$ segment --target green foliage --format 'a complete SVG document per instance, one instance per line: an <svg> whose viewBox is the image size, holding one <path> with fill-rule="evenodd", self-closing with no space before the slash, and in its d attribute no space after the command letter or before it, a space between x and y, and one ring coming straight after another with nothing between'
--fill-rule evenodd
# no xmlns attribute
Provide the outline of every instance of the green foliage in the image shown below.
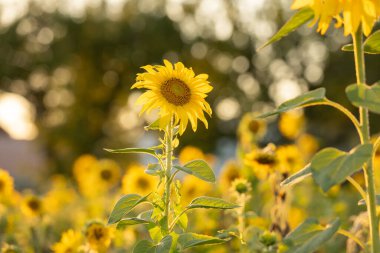
<svg viewBox="0 0 380 253"><path fill-rule="evenodd" d="M306 178L312 175L312 172L310 163L305 166L305 167L294 174L287 178L283 181L281 182L281 186L284 187L291 186L296 184L302 181Z"/></svg>
<svg viewBox="0 0 380 253"><path fill-rule="evenodd" d="M168 235L163 238L159 243L155 245L153 242L146 240L142 240L136 244L135 248L133 249L133 253L169 253L171 248L173 239L171 235Z"/></svg>
<svg viewBox="0 0 380 253"><path fill-rule="evenodd" d="M347 177L360 170L363 166L372 156L372 144L363 144L352 150L348 153L339 150L334 148L328 148L324 149L316 154L313 158L311 162L311 169L313 177L318 185L326 192L334 185L342 183Z"/></svg>
<svg viewBox="0 0 380 253"><path fill-rule="evenodd" d="M314 103L326 101L325 94L326 91L325 88L318 88L318 89L307 92L293 99L287 101L281 104L275 111L263 114L258 117L259 118L264 118L277 114L288 111L294 109L306 106Z"/></svg>
<svg viewBox="0 0 380 253"><path fill-rule="evenodd" d="M118 222L136 206L141 203L147 201L147 199L148 195L143 197L137 194L130 194L123 196L116 204L111 213L108 222L108 224L113 224Z"/></svg>
<svg viewBox="0 0 380 253"><path fill-rule="evenodd" d="M162 176L163 174L163 172L160 165L158 164L149 164L146 170L145 169L145 173L146 173L153 176Z"/></svg>
<svg viewBox="0 0 380 253"><path fill-rule="evenodd" d="M221 238L204 235L193 233L185 233L180 235L178 239L178 244L182 247L180 248L185 249L197 246L205 245L218 244L226 242L226 239L221 239Z"/></svg>
<svg viewBox="0 0 380 253"><path fill-rule="evenodd" d="M201 160L195 160L189 162L183 166L176 165L174 166L173 167L186 173L194 176L207 182L215 183L215 175L213 171L205 161Z"/></svg>
<svg viewBox="0 0 380 253"><path fill-rule="evenodd" d="M202 196L203 197L199 197L191 201L190 206L189 204L188 209L200 208L213 209L231 209L239 207L238 205L231 203L219 198L210 197Z"/></svg>
<svg viewBox="0 0 380 253"><path fill-rule="evenodd" d="M363 44L364 53L369 54L380 54L380 30L379 30L375 32L368 37ZM348 51L352 52L354 51L353 44L346 44L348 45L344 45L342 48L343 51Z"/></svg>
<svg viewBox="0 0 380 253"><path fill-rule="evenodd" d="M366 205L366 201L363 199L362 199L358 201L358 205L361 206ZM376 195L376 205L380 205L380 195Z"/></svg>
<svg viewBox="0 0 380 253"><path fill-rule="evenodd" d="M310 20L314 17L314 13L312 9L308 8L303 8L293 15L277 33L273 36L263 45L257 50L259 50L281 39L286 36L293 31Z"/></svg>
<svg viewBox="0 0 380 253"><path fill-rule="evenodd" d="M354 105L358 107L363 107L368 109L369 111L380 114L380 82L379 82L371 86L368 86L364 84L353 84L347 87L346 89L346 93L349 99L352 103Z"/></svg>
<svg viewBox="0 0 380 253"><path fill-rule="evenodd" d="M121 220L117 223L117 229L124 229L129 226L133 225L144 224L148 224L152 223L151 221L138 218L134 217L130 218L126 218Z"/></svg>
<svg viewBox="0 0 380 253"><path fill-rule="evenodd" d="M288 235L285 237L283 242L288 246L286 253L308 253L313 252L318 249L321 245L331 238L338 230L340 226L340 220L337 218L330 224L325 228L319 224L317 219L309 218Z"/></svg>
<svg viewBox="0 0 380 253"><path fill-rule="evenodd" d="M152 155L152 156L157 157L157 155L154 149L152 148L124 148L122 149L103 149L106 151L112 153L126 154L127 153L142 153Z"/></svg>

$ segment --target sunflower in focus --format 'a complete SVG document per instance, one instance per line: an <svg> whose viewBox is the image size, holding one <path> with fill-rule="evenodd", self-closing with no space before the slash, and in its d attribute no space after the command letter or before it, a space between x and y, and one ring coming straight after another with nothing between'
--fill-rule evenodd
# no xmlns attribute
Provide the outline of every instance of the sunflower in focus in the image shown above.
<svg viewBox="0 0 380 253"><path fill-rule="evenodd" d="M299 9L304 7L308 7L312 9L314 13L314 18L312 25L316 24L318 21L318 27L317 31L324 35L327 30L333 18L336 20L336 27L340 27L343 23L344 27L344 33L346 36L357 31L360 25L362 26L363 32L367 37L370 33L375 23L380 16L380 1L376 0L295 0L291 8L294 9Z"/></svg>
<svg viewBox="0 0 380 253"><path fill-rule="evenodd" d="M5 199L11 196L14 190L14 184L13 179L6 170L4 170L0 168L0 200Z"/></svg>
<svg viewBox="0 0 380 253"><path fill-rule="evenodd" d="M111 227L106 227L103 223L95 221L92 221L87 224L84 232L86 239L90 246L90 248L99 252L106 252L111 243L111 239L113 238L113 231Z"/></svg>
<svg viewBox="0 0 380 253"><path fill-rule="evenodd" d="M124 194L136 193L144 196L152 192L156 189L158 182L158 180L154 177L146 174L144 171L145 168L141 165L133 164L128 167L126 172L122 179L122 190Z"/></svg>
<svg viewBox="0 0 380 253"><path fill-rule="evenodd" d="M143 106L140 113L149 112L154 109L159 109L160 127L165 128L174 118L174 124L179 126L179 134L182 135L190 121L193 131L197 130L197 119L201 120L207 128L208 123L205 117L204 112L211 116L212 112L210 105L205 100L207 94L213 89L209 84L207 74L202 74L196 75L191 68L187 68L180 62L173 65L168 61L164 59L164 66L160 65L149 65L142 67L146 72L137 74L136 82L131 88L142 88L149 89L138 98L137 103Z"/></svg>
<svg viewBox="0 0 380 253"><path fill-rule="evenodd" d="M258 148L253 150L249 153L245 155L244 160L245 164L252 169L253 172L258 179L263 180L267 179L270 174L274 172L278 163L278 159L276 155L276 149L275 145L271 144L268 144L264 149L260 149Z"/></svg>
<svg viewBox="0 0 380 253"><path fill-rule="evenodd" d="M82 240L82 233L78 232L71 229L62 234L60 241L56 243L52 246L52 249L54 253L61 253L74 252L78 252L79 247L81 246Z"/></svg>

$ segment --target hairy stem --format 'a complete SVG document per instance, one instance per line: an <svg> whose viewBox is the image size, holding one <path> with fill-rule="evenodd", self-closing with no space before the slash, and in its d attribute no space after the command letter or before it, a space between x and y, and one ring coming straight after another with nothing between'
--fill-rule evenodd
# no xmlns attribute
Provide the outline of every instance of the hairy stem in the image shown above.
<svg viewBox="0 0 380 253"><path fill-rule="evenodd" d="M372 159L370 160L364 168L365 179L367 191L367 207L369 215L371 245L370 245L372 253L376 253L380 250L378 226L376 211L376 198L374 178L373 167ZM356 76L358 85L365 84L365 67L363 46L362 31L360 27L356 33L352 33L354 47L355 63ZM362 143L370 143L370 137L369 118L368 109L361 107L359 108L360 116L360 120L361 130L363 138Z"/></svg>
<svg viewBox="0 0 380 253"><path fill-rule="evenodd" d="M164 199L165 207L164 213L165 223L165 231L169 231L169 217L170 205L171 183L171 179L172 159L172 155L173 149L172 145L173 133L173 122L172 119L167 127L165 134L165 153L166 157L165 172L165 201Z"/></svg>

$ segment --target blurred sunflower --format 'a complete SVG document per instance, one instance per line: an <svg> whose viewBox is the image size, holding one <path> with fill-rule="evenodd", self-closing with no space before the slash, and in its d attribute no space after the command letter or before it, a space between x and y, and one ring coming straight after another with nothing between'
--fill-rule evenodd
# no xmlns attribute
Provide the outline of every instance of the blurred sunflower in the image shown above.
<svg viewBox="0 0 380 253"><path fill-rule="evenodd" d="M98 161L97 166L98 170L97 172L97 176L101 185L105 188L108 189L114 186L119 182L120 176L120 168L116 162L112 160L108 159L102 159Z"/></svg>
<svg viewBox="0 0 380 253"><path fill-rule="evenodd" d="M77 252L82 243L82 233L78 232L71 229L62 234L60 241L56 243L52 246L52 251L55 253L60 253Z"/></svg>
<svg viewBox="0 0 380 253"><path fill-rule="evenodd" d="M13 179L6 170L4 170L0 168L0 200L5 199L11 196L14 190L14 184Z"/></svg>
<svg viewBox="0 0 380 253"><path fill-rule="evenodd" d="M284 173L291 174L298 171L299 170L304 166L304 161L301 153L297 146L293 145L286 145L282 146L279 146L276 151L277 156L278 160L278 166L279 172Z"/></svg>
<svg viewBox="0 0 380 253"><path fill-rule="evenodd" d="M111 239L113 238L113 231L111 227L106 227L103 223L95 221L91 221L93 222L90 222L86 225L84 234L86 239L90 246L90 248L99 252L106 252L111 243Z"/></svg>
<svg viewBox="0 0 380 253"><path fill-rule="evenodd" d="M188 145L190 146L186 146L183 148L181 150L178 157L180 164L186 164L186 163L196 159L199 159L206 160L206 156L201 149L200 149L196 147L192 146Z"/></svg>
<svg viewBox="0 0 380 253"><path fill-rule="evenodd" d="M137 99L137 104L143 105L141 113L147 112L148 113L153 109L159 109L160 125L163 128L168 125L172 118L174 118L174 124L179 126L179 134L183 135L189 120L191 124L194 132L197 128L197 119L201 120L207 128L208 123L205 117L204 112L211 116L212 111L209 105L205 100L206 96L212 89L208 81L208 75L202 74L196 76L191 68L187 68L180 62L173 65L168 61L164 59L164 66L160 65L149 65L142 67L146 72L138 74L135 83L131 88L144 88L148 90Z"/></svg>
<svg viewBox="0 0 380 253"><path fill-rule="evenodd" d="M144 171L145 168L141 165L133 164L128 167L126 172L122 179L122 192L125 194L136 193L144 196L156 190L157 184L158 184L158 180L154 177L146 174Z"/></svg>
<svg viewBox="0 0 380 253"><path fill-rule="evenodd" d="M89 173L91 173L92 166L97 163L97 161L96 157L93 156L88 154L84 154L76 159L73 166L73 172L75 179L79 182L87 177Z"/></svg>
<svg viewBox="0 0 380 253"><path fill-rule="evenodd" d="M232 182L236 179L241 177L241 169L238 163L236 162L231 160L231 161L226 162L221 171L219 179L219 183L220 189L224 192L226 192L228 188L232 185Z"/></svg>
<svg viewBox="0 0 380 253"><path fill-rule="evenodd" d="M24 196L24 197L21 204L21 210L26 216L33 217L37 217L42 215L44 211L44 209L43 202L41 198L35 195L29 193Z"/></svg>
<svg viewBox="0 0 380 253"><path fill-rule="evenodd" d="M276 147L273 144L269 144L263 149L256 148L249 153L245 155L244 160L245 164L252 169L253 172L258 179L263 180L267 179L270 174L274 172L276 167L278 163L278 159L275 152Z"/></svg>
<svg viewBox="0 0 380 253"><path fill-rule="evenodd" d="M380 1L376 0L301 0L295 0L291 8L294 9L299 9L304 7L308 7L312 9L314 13L314 18L312 25L316 24L318 21L318 32L324 34L327 30L333 18L337 21L336 27L340 27L343 23L344 27L344 33L346 36L357 31L360 25L362 26L363 32L367 37L369 35L375 23L380 16ZM343 18L341 17L341 13L343 13Z"/></svg>
<svg viewBox="0 0 380 253"><path fill-rule="evenodd" d="M289 111L291 112L286 112L281 114L280 119L278 125L280 131L283 136L289 139L293 140L297 138L304 131L305 125L305 120L303 115L304 114L299 111Z"/></svg>
<svg viewBox="0 0 380 253"><path fill-rule="evenodd" d="M300 135L296 142L297 145L303 155L305 160L306 160L316 153L319 148L319 143L317 139L313 136L305 133Z"/></svg>
<svg viewBox="0 0 380 253"><path fill-rule="evenodd" d="M250 182L243 178L239 178L234 180L230 188L231 196L238 200L238 203L240 203L240 200L243 200L243 203L247 202L251 197L252 191L252 187Z"/></svg>
<svg viewBox="0 0 380 253"><path fill-rule="evenodd" d="M254 114L250 113L246 113L242 118L239 124L237 132L239 137L239 141L241 145L242 145L244 150L250 150L252 146L256 144L257 140L260 140L265 135L267 126L266 127L266 123L264 120L260 120L255 118Z"/></svg>
<svg viewBox="0 0 380 253"><path fill-rule="evenodd" d="M181 191L181 201L185 204L189 204L194 198L207 195L211 192L213 188L211 184L190 175L186 175L183 179Z"/></svg>
<svg viewBox="0 0 380 253"><path fill-rule="evenodd" d="M51 188L46 194L43 199L44 205L46 212L51 213L56 213L60 212L63 208L69 204L74 202L77 197L78 197L76 191L70 187L65 177L61 175L56 175L51 178L52 184Z"/></svg>

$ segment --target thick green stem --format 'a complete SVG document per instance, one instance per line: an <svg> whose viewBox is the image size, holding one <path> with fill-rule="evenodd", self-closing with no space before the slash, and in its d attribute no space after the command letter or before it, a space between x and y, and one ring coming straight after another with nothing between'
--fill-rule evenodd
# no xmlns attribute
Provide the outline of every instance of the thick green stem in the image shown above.
<svg viewBox="0 0 380 253"><path fill-rule="evenodd" d="M373 167L372 161L369 161L364 169L367 192L367 207L369 215L371 244L371 252L375 253L379 252L380 248L379 237L378 225L376 211L376 198L374 178ZM356 33L352 34L354 47L355 62L356 76L358 85L366 83L365 72L365 68L362 33L360 27ZM370 143L370 137L369 118L368 109L361 107L359 108L360 114L360 121L361 129L363 137L362 143Z"/></svg>
<svg viewBox="0 0 380 253"><path fill-rule="evenodd" d="M169 218L170 204L171 182L172 157L173 147L172 148L173 130L173 124L172 120L171 120L169 125L167 126L165 140L165 153L166 157L165 172L165 208L164 212L165 224L165 230L168 231L170 223Z"/></svg>

